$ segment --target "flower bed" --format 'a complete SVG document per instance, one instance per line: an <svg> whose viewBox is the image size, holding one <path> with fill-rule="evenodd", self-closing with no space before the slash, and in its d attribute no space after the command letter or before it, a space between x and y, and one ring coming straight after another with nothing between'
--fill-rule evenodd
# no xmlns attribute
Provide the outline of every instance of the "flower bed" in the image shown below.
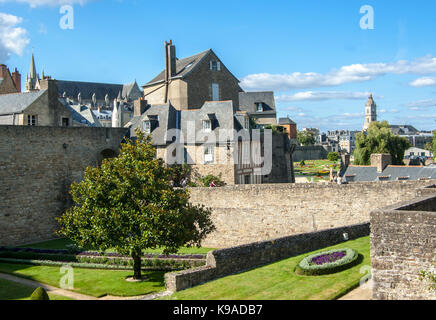
<svg viewBox="0 0 436 320"><path fill-rule="evenodd" d="M310 255L304 258L296 267L295 272L300 275L320 275L333 273L341 271L349 268L355 265L359 262L359 254L355 251L349 248L345 248L343 249L339 249L327 251Z"/></svg>
<svg viewBox="0 0 436 320"><path fill-rule="evenodd" d="M94 265L105 265L109 268L114 267L125 268L129 269L133 267L133 260L131 257L120 255L116 253L108 253L104 255L98 252L84 251L77 253L73 253L67 250L30 249L28 248L12 248L0 247L0 259L8 259L32 261L40 261L56 263L74 263L79 264L83 267L85 265L93 266ZM201 255L171 255L145 254L142 258L142 265L148 268L158 270L181 270L205 265L205 256Z"/></svg>

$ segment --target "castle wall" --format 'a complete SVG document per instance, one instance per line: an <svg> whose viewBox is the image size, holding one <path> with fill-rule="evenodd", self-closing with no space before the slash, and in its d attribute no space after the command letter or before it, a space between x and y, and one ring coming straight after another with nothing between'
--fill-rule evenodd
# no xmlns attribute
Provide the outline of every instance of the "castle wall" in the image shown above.
<svg viewBox="0 0 436 320"><path fill-rule="evenodd" d="M370 220L370 212L378 208L414 198L416 189L436 183L431 181L398 181L393 182L370 182L341 185L333 184L290 184L244 185L228 186L221 188L194 188L190 190L192 202L212 208L212 217L217 230L204 241L203 246L214 248L222 248L254 242L268 240L285 236L356 224L365 223Z"/></svg>
<svg viewBox="0 0 436 320"><path fill-rule="evenodd" d="M373 300L421 300L425 299L436 300L436 291L430 289L430 282L421 280L420 275L421 271L436 272L436 189L431 190L425 190L426 195L422 195L410 201L373 211L371 215L371 256L373 283Z"/></svg>
<svg viewBox="0 0 436 320"><path fill-rule="evenodd" d="M52 233L56 228L55 218L71 205L68 193L70 184L83 178L84 169L88 166L96 166L102 159L101 152L106 149L117 151L127 129L85 128L10 126L0 126L0 245L14 245L51 239L56 236Z"/></svg>

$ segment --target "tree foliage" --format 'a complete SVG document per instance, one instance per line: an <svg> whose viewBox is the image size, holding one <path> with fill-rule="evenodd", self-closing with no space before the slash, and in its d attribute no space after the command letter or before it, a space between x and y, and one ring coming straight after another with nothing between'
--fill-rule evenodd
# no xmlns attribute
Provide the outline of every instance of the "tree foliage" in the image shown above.
<svg viewBox="0 0 436 320"><path fill-rule="evenodd" d="M305 146L314 145L315 143L315 137L313 132L306 130L304 131L299 131L297 135L298 142L302 145Z"/></svg>
<svg viewBox="0 0 436 320"><path fill-rule="evenodd" d="M327 157L329 161L336 162L339 160L339 154L336 152L330 152Z"/></svg>
<svg viewBox="0 0 436 320"><path fill-rule="evenodd" d="M354 152L354 164L359 165L369 165L371 156L372 154L383 153L388 153L392 155L392 165L403 165L404 154L407 149L411 146L409 141L405 138L393 134L387 121L381 122L372 122L370 125L366 134L362 132L356 135L356 148Z"/></svg>
<svg viewBox="0 0 436 320"><path fill-rule="evenodd" d="M151 142L150 136L146 136L138 129L136 142L129 140L121 146L119 154L116 158L105 159L100 167L86 167L84 179L79 183L72 183L70 192L75 204L58 219L60 226L59 234L71 239L82 247L98 249L104 251L111 248L122 254L131 255L134 261L134 279L141 279L141 258L143 250L162 247L165 254L177 252L180 246L200 246L202 240L215 229L210 217L212 211L202 206L195 206L189 203L189 194L187 189L175 189L169 184L174 172L165 166L162 159L156 159L156 151Z"/></svg>
<svg viewBox="0 0 436 320"><path fill-rule="evenodd" d="M436 158L436 131L434 131L433 134L433 138L431 148L430 150L433 155L434 158Z"/></svg>

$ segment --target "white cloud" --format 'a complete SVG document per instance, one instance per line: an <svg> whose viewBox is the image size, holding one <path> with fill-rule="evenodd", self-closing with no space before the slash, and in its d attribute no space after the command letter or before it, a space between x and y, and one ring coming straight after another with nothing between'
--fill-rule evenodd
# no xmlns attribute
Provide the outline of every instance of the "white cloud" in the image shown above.
<svg viewBox="0 0 436 320"><path fill-rule="evenodd" d="M423 99L425 100L421 100L410 102L403 105L411 110L416 111L428 110L428 108L432 107L436 107L436 99Z"/></svg>
<svg viewBox="0 0 436 320"><path fill-rule="evenodd" d="M391 63L354 64L335 69L325 74L312 72L306 73L295 72L290 74L274 74L264 73L248 75L242 79L241 86L247 90L272 90L283 91L295 89L336 86L348 83L368 81L387 74L427 74L436 73L436 58L429 55L411 61L403 60Z"/></svg>
<svg viewBox="0 0 436 320"><path fill-rule="evenodd" d="M33 8L41 6L56 6L69 5L78 4L82 5L91 0L0 0L0 3L12 2L21 3L25 3L29 5L29 6Z"/></svg>
<svg viewBox="0 0 436 320"><path fill-rule="evenodd" d="M415 80L410 83L411 86L416 87L435 86L436 84L436 78L434 77L423 77Z"/></svg>
<svg viewBox="0 0 436 320"><path fill-rule="evenodd" d="M280 102L287 101L311 101L332 100L356 100L367 99L371 93L367 92L349 92L329 91L319 92L309 91L304 92L299 92L292 95L281 95L276 97L276 100Z"/></svg>
<svg viewBox="0 0 436 320"><path fill-rule="evenodd" d="M0 12L0 63L4 63L9 57L11 53L22 55L24 49L30 42L27 31L20 27L16 26L22 22L22 18L13 15Z"/></svg>

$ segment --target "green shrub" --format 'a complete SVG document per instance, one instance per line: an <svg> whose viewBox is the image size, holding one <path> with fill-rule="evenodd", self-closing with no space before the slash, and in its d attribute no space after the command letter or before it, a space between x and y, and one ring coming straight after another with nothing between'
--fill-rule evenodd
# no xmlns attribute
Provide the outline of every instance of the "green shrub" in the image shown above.
<svg viewBox="0 0 436 320"><path fill-rule="evenodd" d="M30 297L30 300L50 300L50 299L47 293L42 287L38 287L32 294Z"/></svg>
<svg viewBox="0 0 436 320"><path fill-rule="evenodd" d="M212 180L213 182L214 180L215 185L218 187L224 186L225 184L221 179L221 173L217 176L215 176L210 174L206 176L199 178L199 180L203 185L205 187L209 187Z"/></svg>
<svg viewBox="0 0 436 320"><path fill-rule="evenodd" d="M339 160L339 154L336 152L330 152L327 157L329 161L336 162Z"/></svg>
<svg viewBox="0 0 436 320"><path fill-rule="evenodd" d="M295 269L296 274L301 275L321 275L335 273L349 268L359 263L360 258L358 253L354 250L349 248L342 249L331 250L310 255L301 260ZM323 255L330 254L336 252L344 252L347 254L343 257L333 262L321 264L321 265L314 264L312 261L313 258Z"/></svg>
<svg viewBox="0 0 436 320"><path fill-rule="evenodd" d="M305 166L306 164L304 160L301 160L300 162L300 166Z"/></svg>

